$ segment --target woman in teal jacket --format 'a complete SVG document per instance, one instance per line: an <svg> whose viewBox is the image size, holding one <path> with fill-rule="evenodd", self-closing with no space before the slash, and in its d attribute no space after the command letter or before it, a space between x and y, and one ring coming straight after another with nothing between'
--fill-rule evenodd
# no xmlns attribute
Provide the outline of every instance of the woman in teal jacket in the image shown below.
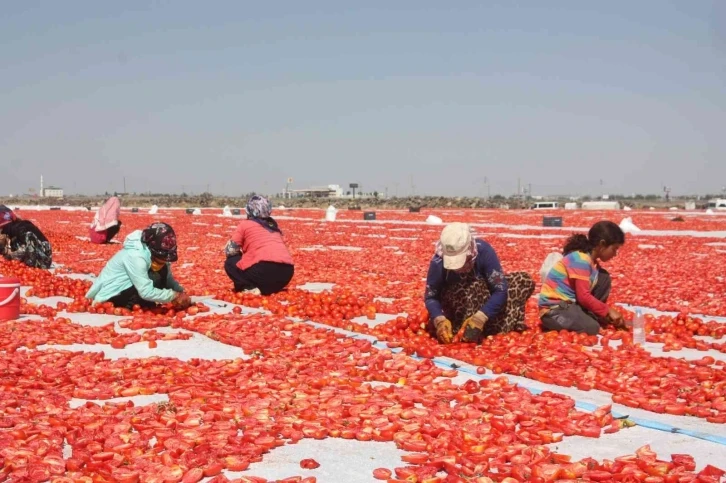
<svg viewBox="0 0 726 483"><path fill-rule="evenodd" d="M110 301L117 307L132 309L135 304L147 309L157 304L172 303L179 308L186 308L191 304L191 300L179 283L173 277L170 264L178 260L176 235L172 227L164 223L154 223L148 229L134 231L126 237L122 248L106 265L86 295L96 303Z"/></svg>

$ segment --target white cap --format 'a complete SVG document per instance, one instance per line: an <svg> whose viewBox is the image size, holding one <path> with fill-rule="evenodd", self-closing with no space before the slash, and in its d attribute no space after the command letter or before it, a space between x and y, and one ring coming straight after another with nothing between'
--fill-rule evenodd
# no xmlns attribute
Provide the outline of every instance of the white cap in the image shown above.
<svg viewBox="0 0 726 483"><path fill-rule="evenodd" d="M445 227L441 234L440 240L443 250L443 258L444 268L450 270L455 270L459 269L465 265L469 253L472 240L469 224L456 222L450 224Z"/></svg>

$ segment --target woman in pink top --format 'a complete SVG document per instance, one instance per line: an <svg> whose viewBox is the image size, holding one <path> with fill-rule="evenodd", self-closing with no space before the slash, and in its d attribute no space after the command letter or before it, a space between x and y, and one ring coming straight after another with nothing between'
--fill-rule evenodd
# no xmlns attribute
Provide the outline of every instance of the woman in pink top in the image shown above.
<svg viewBox="0 0 726 483"><path fill-rule="evenodd" d="M89 236L92 243L99 244L109 243L118 233L121 227L120 214L120 200L115 196L108 199L96 214L89 230Z"/></svg>
<svg viewBox="0 0 726 483"><path fill-rule="evenodd" d="M247 218L238 225L225 249L226 254L225 271L233 282L235 291L251 291L259 294L268 295L283 290L293 277L294 269L292 258L283 240L281 231L276 222L271 216L271 203L264 197L255 195L248 202L246 209Z"/></svg>

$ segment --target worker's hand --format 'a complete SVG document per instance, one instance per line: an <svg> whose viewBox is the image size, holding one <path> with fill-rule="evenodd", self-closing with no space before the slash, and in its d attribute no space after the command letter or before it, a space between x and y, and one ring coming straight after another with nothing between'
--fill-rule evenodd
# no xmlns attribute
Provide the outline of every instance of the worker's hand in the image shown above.
<svg viewBox="0 0 726 483"><path fill-rule="evenodd" d="M610 307L608 311L607 317L611 324L618 328L625 328L625 322L621 313L614 308Z"/></svg>
<svg viewBox="0 0 726 483"><path fill-rule="evenodd" d="M8 236L3 234L0 234L0 252L2 252L5 250L6 246L8 246L10 241Z"/></svg>
<svg viewBox="0 0 726 483"><path fill-rule="evenodd" d="M172 302L173 308L180 310L184 310L189 307L192 303L191 298L186 293L182 292L178 292L176 297Z"/></svg>
<svg viewBox="0 0 726 483"><path fill-rule="evenodd" d="M447 344L451 343L453 336L452 327L451 323L445 316L440 316L434 319L434 326L436 330L436 334L438 339L440 343Z"/></svg>
<svg viewBox="0 0 726 483"><path fill-rule="evenodd" d="M488 320L488 318L482 311L478 311L467 319L462 326L463 332L462 342L478 342L481 337L484 326Z"/></svg>
<svg viewBox="0 0 726 483"><path fill-rule="evenodd" d="M242 252L241 251L240 247L234 241L230 240L231 241L228 241L224 249L225 253L225 254L228 258L234 256L238 255Z"/></svg>

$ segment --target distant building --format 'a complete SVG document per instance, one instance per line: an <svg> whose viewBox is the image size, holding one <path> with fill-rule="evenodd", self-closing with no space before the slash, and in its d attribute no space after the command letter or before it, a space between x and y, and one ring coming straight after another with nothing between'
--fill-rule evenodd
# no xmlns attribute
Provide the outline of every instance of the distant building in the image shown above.
<svg viewBox="0 0 726 483"><path fill-rule="evenodd" d="M620 210L621 206L619 202L615 201L589 201L581 203L581 208L584 210Z"/></svg>
<svg viewBox="0 0 726 483"><path fill-rule="evenodd" d="M301 197L324 198L341 198L343 195L343 189L338 185L329 185L326 187L315 187L304 189L290 190L285 193L286 197Z"/></svg>
<svg viewBox="0 0 726 483"><path fill-rule="evenodd" d="M63 189L58 187L51 186L47 188L46 188L41 192L41 196L43 197L54 198L63 198L64 194Z"/></svg>

